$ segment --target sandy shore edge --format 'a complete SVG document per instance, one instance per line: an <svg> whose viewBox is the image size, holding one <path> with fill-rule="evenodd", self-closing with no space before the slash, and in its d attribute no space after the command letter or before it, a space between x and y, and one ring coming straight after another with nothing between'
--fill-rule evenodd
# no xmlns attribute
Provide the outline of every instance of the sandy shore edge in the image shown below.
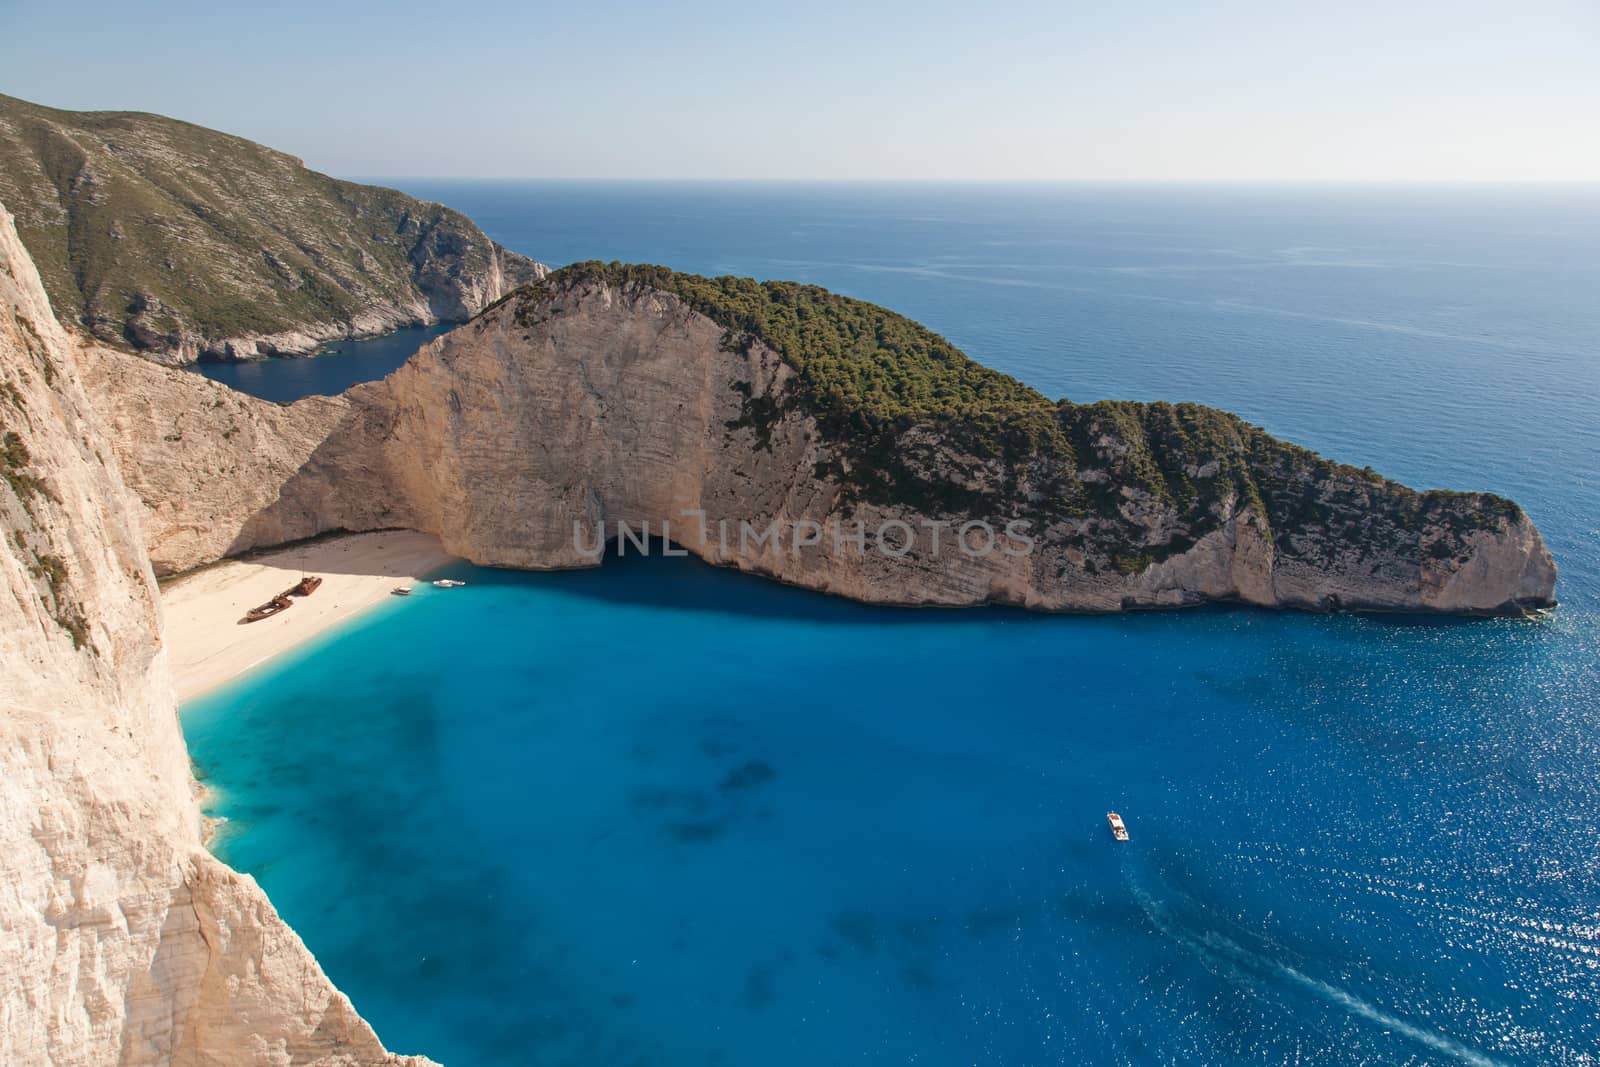
<svg viewBox="0 0 1600 1067"><path fill-rule="evenodd" d="M456 559L446 553L435 536L408 531L384 531L331 538L258 555L248 560L229 560L168 580L161 590L166 644L180 702L190 701L387 600L395 586L417 580ZM257 623L239 625L244 612L294 585L304 573L323 577L323 585L309 597L295 598L293 608Z"/></svg>

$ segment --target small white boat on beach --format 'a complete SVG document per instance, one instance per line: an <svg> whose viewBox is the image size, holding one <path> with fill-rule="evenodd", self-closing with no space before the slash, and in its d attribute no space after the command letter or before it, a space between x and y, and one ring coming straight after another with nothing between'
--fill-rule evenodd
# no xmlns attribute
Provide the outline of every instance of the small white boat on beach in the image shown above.
<svg viewBox="0 0 1600 1067"><path fill-rule="evenodd" d="M408 585L402 585L394 588L391 592L392 595L399 596L409 596L412 592L412 587Z"/></svg>
<svg viewBox="0 0 1600 1067"><path fill-rule="evenodd" d="M1120 842L1125 842L1129 840L1129 833L1121 816L1115 812L1108 812L1107 817L1114 839Z"/></svg>
<svg viewBox="0 0 1600 1067"><path fill-rule="evenodd" d="M464 586L466 583L460 580L444 579L439 579L432 582L433 585L440 588L455 588Z"/></svg>

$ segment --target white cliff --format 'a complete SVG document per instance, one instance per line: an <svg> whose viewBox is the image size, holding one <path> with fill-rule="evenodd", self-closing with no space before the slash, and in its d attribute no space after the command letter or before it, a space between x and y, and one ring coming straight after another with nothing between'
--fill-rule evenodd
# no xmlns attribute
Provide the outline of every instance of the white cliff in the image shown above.
<svg viewBox="0 0 1600 1067"><path fill-rule="evenodd" d="M135 509L75 366L74 343L58 326L9 216L0 208L0 438L7 484L0 488L0 676L0 1055L0 1063L23 1065L331 1065L424 1064L423 1060L389 1055L250 878L230 870L202 848L200 820L161 635L160 611Z"/></svg>

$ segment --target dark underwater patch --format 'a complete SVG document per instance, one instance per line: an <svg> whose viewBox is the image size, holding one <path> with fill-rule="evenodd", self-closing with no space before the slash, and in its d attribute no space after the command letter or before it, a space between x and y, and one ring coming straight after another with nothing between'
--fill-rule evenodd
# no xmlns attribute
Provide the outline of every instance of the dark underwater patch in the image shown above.
<svg viewBox="0 0 1600 1067"><path fill-rule="evenodd" d="M726 832L727 824L723 821L700 820L668 823L668 829L675 840L685 843L702 843L720 838Z"/></svg>
<svg viewBox="0 0 1600 1067"><path fill-rule="evenodd" d="M728 792L753 789L771 782L777 775L776 770L766 761L758 759L751 759L729 770L720 784L721 791Z"/></svg>
<svg viewBox="0 0 1600 1067"><path fill-rule="evenodd" d="M746 1004L750 1011L759 1012L769 1007L775 998L773 983L774 974L772 968L762 965L757 965L748 972L746 980Z"/></svg>
<svg viewBox="0 0 1600 1067"><path fill-rule="evenodd" d="M862 955L872 955L877 952L881 936L877 919L868 912L846 910L836 914L830 922L830 931Z"/></svg>

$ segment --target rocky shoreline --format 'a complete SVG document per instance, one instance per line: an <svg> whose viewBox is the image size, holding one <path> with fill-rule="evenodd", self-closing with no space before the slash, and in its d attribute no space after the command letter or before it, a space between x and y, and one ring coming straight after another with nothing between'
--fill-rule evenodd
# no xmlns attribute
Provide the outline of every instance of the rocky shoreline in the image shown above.
<svg viewBox="0 0 1600 1067"><path fill-rule="evenodd" d="M403 329L438 325L440 320L415 313L415 309L396 308L385 311L375 311L344 323L307 323L295 329L269 334L254 334L202 342L197 339L176 349L144 348L140 353L155 362L171 366L183 366L196 363L245 363L272 358L309 358L317 356L328 345L340 342L376 339Z"/></svg>

